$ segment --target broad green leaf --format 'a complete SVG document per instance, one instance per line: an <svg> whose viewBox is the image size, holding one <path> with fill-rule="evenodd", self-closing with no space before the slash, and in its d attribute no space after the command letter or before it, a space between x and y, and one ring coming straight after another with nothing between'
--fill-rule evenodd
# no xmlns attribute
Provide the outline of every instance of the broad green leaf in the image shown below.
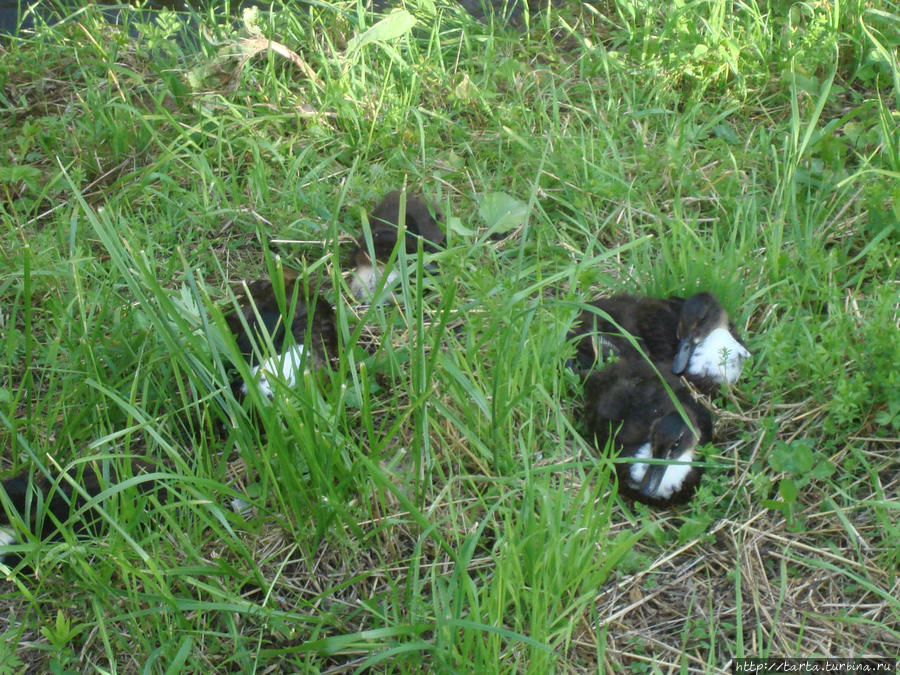
<svg viewBox="0 0 900 675"><path fill-rule="evenodd" d="M461 101L469 101L476 95L477 89L468 76L468 74L464 73L462 78L453 91L455 97Z"/></svg>
<svg viewBox="0 0 900 675"><path fill-rule="evenodd" d="M790 443L776 442L768 458L768 462L771 468L776 471L781 471L796 475L803 475L810 471L816 463L816 457L807 441L800 440Z"/></svg>
<svg viewBox="0 0 900 675"><path fill-rule="evenodd" d="M816 479L825 479L830 477L834 473L835 469L834 465L827 461L819 461L812 469L810 472L811 476Z"/></svg>
<svg viewBox="0 0 900 675"><path fill-rule="evenodd" d="M447 219L447 227L453 232L465 236L472 236L476 234L475 230L469 228L463 225L461 221L458 217L452 216Z"/></svg>
<svg viewBox="0 0 900 675"><path fill-rule="evenodd" d="M26 165L12 165L10 166L0 166L0 183L14 183L20 181L24 182L30 186L36 185L36 181L40 178L42 172L38 168Z"/></svg>
<svg viewBox="0 0 900 675"><path fill-rule="evenodd" d="M790 478L780 480L779 485L779 493L784 500L786 502L790 504L796 502L799 492L796 482Z"/></svg>
<svg viewBox="0 0 900 675"><path fill-rule="evenodd" d="M704 534L708 529L712 518L708 515L696 515L685 519L678 532L678 538L679 544L683 544Z"/></svg>
<svg viewBox="0 0 900 675"><path fill-rule="evenodd" d="M521 225L525 220L528 214L528 208L527 203L510 196L505 193L496 192L484 195L479 206L479 215L483 218L489 229L490 233L503 233Z"/></svg>
<svg viewBox="0 0 900 675"><path fill-rule="evenodd" d="M347 54L353 54L363 47L374 42L394 40L409 32L416 22L415 17L409 12L405 10L394 10L383 19L362 33L352 38L347 44Z"/></svg>

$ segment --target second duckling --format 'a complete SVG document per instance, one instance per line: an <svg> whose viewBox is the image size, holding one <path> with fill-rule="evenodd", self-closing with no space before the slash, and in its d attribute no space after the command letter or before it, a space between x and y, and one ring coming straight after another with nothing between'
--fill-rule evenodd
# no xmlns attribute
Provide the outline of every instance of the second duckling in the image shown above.
<svg viewBox="0 0 900 675"><path fill-rule="evenodd" d="M603 448L610 444L619 451L619 458L670 460L671 464L639 462L616 462L620 492L635 500L657 506L665 506L687 502L691 498L703 472L702 468L691 464L698 459L697 448L712 439L712 419L708 411L693 400L684 384L661 366L658 372L641 357L621 359L589 374L584 385L584 417L588 433L593 435L598 448ZM679 412L673 400L672 394L681 405L684 415Z"/></svg>
<svg viewBox="0 0 900 675"><path fill-rule="evenodd" d="M285 271L285 314L280 310L272 282L267 279L248 283L246 295L239 301L240 311L231 314L227 319L229 328L235 336L238 348L251 367L251 372L262 394L270 399L274 396L275 380L281 380L289 387L293 387L304 369L314 370L327 364L337 353L337 330L334 310L328 302L317 296L305 302L302 287L298 289L296 303L291 307L296 285L301 280L296 273ZM248 383L239 378L231 384L236 395L247 396ZM285 330L290 316L290 331Z"/></svg>
<svg viewBox="0 0 900 675"><path fill-rule="evenodd" d="M161 501L165 501L167 494L164 482L154 479L131 481L138 476L159 470L155 463L142 459L132 459L127 474L120 476L115 466L108 467L109 476L104 477L101 467L92 463L84 465L80 471L72 468L67 471L68 476L60 476L53 482L42 476L30 476L28 472L2 481L0 488L8 500L11 511L7 512L0 503L0 547L14 546L19 543L11 527L7 528L13 515L23 519L26 526L38 539L45 541L61 538L63 523L74 533L95 536L104 519L92 506L94 500L115 484L127 480L134 482L141 494L155 493ZM0 562L11 567L17 565L22 556L17 553L0 553ZM73 482L78 484L78 490L72 486Z"/></svg>
<svg viewBox="0 0 900 675"><path fill-rule="evenodd" d="M374 294L385 272L384 267L399 239L401 209L404 213L405 237L405 248L407 253L416 253L419 238L423 239L423 249L427 252L434 252L444 241L445 233L438 223L443 219L442 213L422 197L415 195L405 195L400 191L392 191L386 195L370 214L369 223L375 262L371 260L364 232L360 234L357 245L351 256L354 269L351 285L352 295L359 300L369 300ZM397 271L390 271L388 283L396 278Z"/></svg>

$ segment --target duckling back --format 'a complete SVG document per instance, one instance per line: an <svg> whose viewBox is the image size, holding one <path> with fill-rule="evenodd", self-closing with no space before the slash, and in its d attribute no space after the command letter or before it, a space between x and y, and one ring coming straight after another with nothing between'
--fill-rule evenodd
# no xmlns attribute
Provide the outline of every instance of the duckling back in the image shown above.
<svg viewBox="0 0 900 675"><path fill-rule="evenodd" d="M658 368L658 373L642 358L638 356L622 358L590 373L584 382L584 420L589 433L595 437L598 449L604 447L612 440L617 449L633 449L649 441L649 429L655 420L674 410L675 406L663 383L664 381L683 405L695 405L683 383L671 375L665 367Z"/></svg>
<svg viewBox="0 0 900 675"><path fill-rule="evenodd" d="M676 297L665 299L649 298L626 294L619 294L593 301L589 304L598 311L586 310L581 313L569 334L569 338L578 338L576 357L578 365L584 369L590 368L599 360L607 360L612 357L638 358L641 356L622 331L634 337L640 349L646 353L655 361L670 361L675 357L678 341L676 333L683 299Z"/></svg>

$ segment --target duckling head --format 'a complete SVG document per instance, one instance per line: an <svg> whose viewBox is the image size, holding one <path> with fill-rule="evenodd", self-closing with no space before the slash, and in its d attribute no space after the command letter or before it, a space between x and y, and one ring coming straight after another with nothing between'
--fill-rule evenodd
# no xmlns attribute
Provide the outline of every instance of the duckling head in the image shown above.
<svg viewBox="0 0 900 675"><path fill-rule="evenodd" d="M386 261L390 256L398 240L398 231L392 226L386 226L381 224L377 227L372 227L371 232L373 250L375 261L382 262ZM352 262L354 266L359 266L372 264L367 247L365 236L361 234L357 246L352 255Z"/></svg>
<svg viewBox="0 0 900 675"><path fill-rule="evenodd" d="M654 421L650 433L650 442L641 447L635 456L677 462L677 464L650 464L636 463L631 465L630 486L637 491L640 496L649 501L667 501L681 489L693 468L689 463L694 459L694 453L699 439L678 412L672 412Z"/></svg>
<svg viewBox="0 0 900 675"><path fill-rule="evenodd" d="M414 253L417 247L417 241L421 236L425 252L435 252L447 236L438 223L443 220L442 212L420 196L413 194L404 195L401 191L392 191L386 195L373 210L370 217L373 230L392 229L396 232L400 224L402 210L404 214L404 222L406 229L406 247L408 253Z"/></svg>
<svg viewBox="0 0 900 675"><path fill-rule="evenodd" d="M700 292L687 299L682 308L677 329L678 349L672 364L672 373L676 375L684 374L700 378L710 378L717 382L726 381L732 384L740 374L743 361L751 354L730 332L728 314L715 296L707 292Z"/></svg>
<svg viewBox="0 0 900 675"><path fill-rule="evenodd" d="M404 196L399 190L387 194L371 213L368 218L374 261L370 256L364 231L359 237L356 247L351 257L353 269L350 285L352 295L359 301L371 301L379 284L386 273L385 266L400 238L401 211L403 215L402 221L405 227L405 249L408 255L415 253L421 239L424 252L436 252L445 239L445 232L437 223L444 218L440 210L430 205L424 198L413 195ZM396 269L387 270L386 286L392 283L400 276Z"/></svg>
<svg viewBox="0 0 900 675"><path fill-rule="evenodd" d="M385 270L383 262L389 258L397 242L398 234L397 229L388 228L384 229L373 229L371 233L375 261L371 260L366 248L366 243L362 237L352 256L353 272L350 286L352 295L358 300L367 301L373 297ZM396 270L390 270L386 284L392 283L399 275Z"/></svg>

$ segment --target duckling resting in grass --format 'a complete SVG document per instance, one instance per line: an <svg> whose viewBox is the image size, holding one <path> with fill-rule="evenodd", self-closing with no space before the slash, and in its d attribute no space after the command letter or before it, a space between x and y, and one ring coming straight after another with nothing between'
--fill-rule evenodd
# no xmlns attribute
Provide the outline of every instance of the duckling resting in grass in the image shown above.
<svg viewBox="0 0 900 675"><path fill-rule="evenodd" d="M642 462L617 462L616 467L620 492L635 500L658 506L684 503L690 499L702 474L702 468L688 464L697 459L697 446L710 442L712 434L712 419L707 410L695 402L684 384L661 365L658 374L640 355L621 359L589 374L584 384L584 420L589 434L593 435L598 448L603 448L610 444L619 451L619 458L671 460L673 464L650 464ZM685 417L679 413L663 382L667 384L683 408Z"/></svg>
<svg viewBox="0 0 900 675"><path fill-rule="evenodd" d="M102 517L92 508L87 507L89 500L97 497L116 483L126 479L130 476L116 476L115 466L110 466L110 476L106 480L98 473L99 467L89 463L79 477L73 468L68 474L80 487L76 490L64 475L53 485L45 478L31 478L27 472L1 482L6 499L0 494L0 525L9 526L11 514L16 513L37 538L45 541L60 538L60 524L66 523L74 534L96 534ZM156 489L162 501L166 496L160 481L147 479L136 483L142 494ZM131 476L135 476L153 471L156 466L145 460L133 459L131 463ZM17 545L17 538L10 527L0 527L0 547ZM19 553L0 553L0 563L14 567L21 558ZM7 499L10 510L3 508Z"/></svg>
<svg viewBox="0 0 900 675"><path fill-rule="evenodd" d="M709 393L716 391L723 382L731 384L740 376L744 360L751 355L735 332L722 305L714 295L708 292L699 292L686 300L679 297L665 299L649 298L623 294L597 300L590 304L606 314L625 331L631 334L655 363L668 363L673 374L682 375L703 391ZM569 337L578 337L576 360L580 368L589 369L599 358L605 360L612 356L637 356L638 352L618 327L604 316L586 309L577 321Z"/></svg>
<svg viewBox="0 0 900 675"><path fill-rule="evenodd" d="M365 301L371 299L384 274L384 264L389 258L398 240L402 206L404 202L403 192L393 191L386 195L370 214L369 221L375 263L371 260L364 231L360 234L357 245L351 256L354 269L351 285L351 291L356 299ZM408 254L416 253L419 238L423 239L423 249L427 252L434 252L444 241L445 233L438 223L443 217L440 211L430 205L424 198L408 194L405 198L405 247ZM393 269L389 274L388 283L397 278L397 272Z"/></svg>
<svg viewBox="0 0 900 675"><path fill-rule="evenodd" d="M268 279L249 283L244 297L239 299L240 311L227 316L228 327L235 336L238 348L251 367L251 373L262 393L269 398L273 398L276 380L281 380L289 387L294 386L304 369L314 370L327 364L337 353L337 330L334 310L328 302L318 296L305 302L302 285L297 287L299 279L296 273L285 271L285 314L280 309L273 284ZM239 378L231 385L236 395L247 396L248 384ZM291 328L289 332L284 329L289 320Z"/></svg>

